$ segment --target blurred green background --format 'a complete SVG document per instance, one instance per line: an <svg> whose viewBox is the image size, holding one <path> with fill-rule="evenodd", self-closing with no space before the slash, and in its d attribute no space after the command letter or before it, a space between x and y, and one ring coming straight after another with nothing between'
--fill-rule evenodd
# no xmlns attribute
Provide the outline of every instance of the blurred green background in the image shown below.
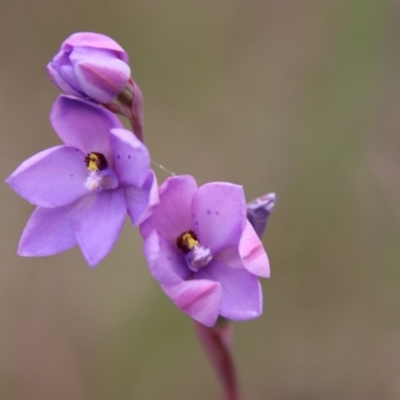
<svg viewBox="0 0 400 400"><path fill-rule="evenodd" d="M190 173L201 183L220 180L243 184L249 199L274 190L279 198L264 239L272 267L272 278L264 281L264 315L257 320L234 324L234 349L244 400L378 400L400 399L400 3L381 0L235 0L211 1L156 0L152 1L97 0L1 0L0 5L0 81L1 167L3 180L28 156L59 143L48 121L49 110L58 93L46 77L45 66L68 35L77 31L99 31L116 39L130 54L133 78L139 83L145 98L145 138L154 160L177 174ZM90 271L78 249L43 259L19 258L16 253L19 237L33 208L3 183L1 190L0 344L0 398L7 400L154 400L219 399L221 393L217 379L195 335L191 321L172 304L149 274L142 254L140 234L127 223L118 244L103 263ZM167 174L155 166L160 183Z"/></svg>

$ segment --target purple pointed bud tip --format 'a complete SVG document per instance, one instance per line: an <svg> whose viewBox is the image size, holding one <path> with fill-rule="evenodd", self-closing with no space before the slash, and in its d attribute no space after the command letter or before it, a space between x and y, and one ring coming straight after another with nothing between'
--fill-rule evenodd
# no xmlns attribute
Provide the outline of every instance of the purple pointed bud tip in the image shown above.
<svg viewBox="0 0 400 400"><path fill-rule="evenodd" d="M276 197L275 193L269 193L254 200L247 204L247 217L250 222L260 238L262 236L266 228L269 216L273 209L275 205L276 201Z"/></svg>
<svg viewBox="0 0 400 400"><path fill-rule="evenodd" d="M250 202L247 206L248 210L257 210L262 209L269 212L269 213L272 212L276 202L276 194L272 192L266 195L260 197Z"/></svg>

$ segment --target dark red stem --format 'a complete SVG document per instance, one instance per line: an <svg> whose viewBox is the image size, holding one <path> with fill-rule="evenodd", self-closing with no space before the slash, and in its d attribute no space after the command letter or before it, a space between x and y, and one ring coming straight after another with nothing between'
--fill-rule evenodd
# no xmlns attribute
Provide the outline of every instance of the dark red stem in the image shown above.
<svg viewBox="0 0 400 400"><path fill-rule="evenodd" d="M134 133L137 138L144 143L143 132L143 121L142 100L142 96L140 90L131 78L128 83L124 89L113 102L109 103L103 103L102 105L109 110L115 114L119 114L128 118L132 127Z"/></svg>
<svg viewBox="0 0 400 400"><path fill-rule="evenodd" d="M234 363L230 348L230 344L231 328L228 321L224 319L220 319L214 327L207 327L195 321L195 327L199 337L210 358L210 359L218 374L224 390L225 400L239 400L239 396L238 387Z"/></svg>

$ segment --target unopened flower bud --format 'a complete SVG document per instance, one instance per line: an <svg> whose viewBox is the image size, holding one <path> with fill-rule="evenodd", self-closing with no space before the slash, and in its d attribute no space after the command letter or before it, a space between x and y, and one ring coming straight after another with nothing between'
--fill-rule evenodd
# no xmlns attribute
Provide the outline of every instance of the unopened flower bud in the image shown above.
<svg viewBox="0 0 400 400"><path fill-rule="evenodd" d="M103 104L104 106L114 113L122 115L128 118L131 124L133 131L137 138L143 142L143 99L141 91L137 83L132 80L134 79L130 79L124 89L113 102L107 104Z"/></svg>
<svg viewBox="0 0 400 400"><path fill-rule="evenodd" d="M91 100L101 104L112 112L127 117L130 121L135 135L143 142L143 101L140 89L130 76L129 57L119 44L112 39L102 34L88 32L74 33L64 41L59 52L47 66L47 71L50 78L64 93Z"/></svg>
<svg viewBox="0 0 400 400"><path fill-rule="evenodd" d="M90 99L100 103L109 103L115 100L119 94L123 91L129 80L131 71L128 64L129 60L127 53L113 40L105 35L87 32L82 32L73 34L64 41L59 52L47 66L48 75L55 85L59 87L62 91L68 94Z"/></svg>
<svg viewBox="0 0 400 400"><path fill-rule="evenodd" d="M263 234L266 228L269 216L273 209L276 201L276 197L275 193L270 193L254 200L247 204L247 217L249 221L260 238Z"/></svg>

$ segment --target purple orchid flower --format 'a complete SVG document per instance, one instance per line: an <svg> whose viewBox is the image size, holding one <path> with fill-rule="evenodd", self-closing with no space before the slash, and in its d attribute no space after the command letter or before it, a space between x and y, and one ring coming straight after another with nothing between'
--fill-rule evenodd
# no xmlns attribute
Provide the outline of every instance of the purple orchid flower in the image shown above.
<svg viewBox="0 0 400 400"><path fill-rule="evenodd" d="M20 241L18 254L24 256L47 256L67 250L78 244L85 258L90 266L96 266L109 252L117 240L127 212L135 226L145 220L149 215L153 206L158 202L157 182L153 171L149 169L150 161L147 148L129 131L123 128L118 118L112 113L100 106L85 100L63 95L59 97L53 105L50 117L53 127L64 144L43 151L24 161L7 180L11 187L21 196L38 207L34 211L25 228Z"/></svg>
<svg viewBox="0 0 400 400"><path fill-rule="evenodd" d="M270 271L267 255L257 234L246 217L246 204L243 188L237 185L219 182L206 184L198 188L195 179L190 176L175 176L167 179L159 188L160 202L154 209L153 214L139 227L144 238L144 253L154 278L160 282L162 288L175 304L194 319L207 326L213 326L219 316L234 320L245 320L258 317L262 312L262 291L257 276L269 277Z"/></svg>
<svg viewBox="0 0 400 400"><path fill-rule="evenodd" d="M80 32L70 36L63 42L60 50L50 63L47 66L47 71L50 78L54 84L67 94L88 98L100 103L111 103L123 91L129 80L131 74L128 55L116 41L102 34L87 32Z"/></svg>

